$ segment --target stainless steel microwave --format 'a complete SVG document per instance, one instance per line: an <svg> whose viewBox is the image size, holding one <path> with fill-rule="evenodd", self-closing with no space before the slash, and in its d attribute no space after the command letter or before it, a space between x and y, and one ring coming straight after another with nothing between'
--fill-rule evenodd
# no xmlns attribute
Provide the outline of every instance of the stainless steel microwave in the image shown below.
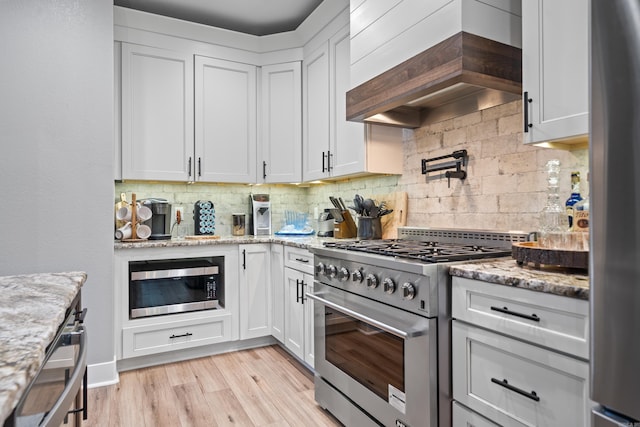
<svg viewBox="0 0 640 427"><path fill-rule="evenodd" d="M133 261L129 263L129 302L130 318L137 318L203 310L217 309L224 306L224 257L205 257L199 258L142 261Z"/></svg>

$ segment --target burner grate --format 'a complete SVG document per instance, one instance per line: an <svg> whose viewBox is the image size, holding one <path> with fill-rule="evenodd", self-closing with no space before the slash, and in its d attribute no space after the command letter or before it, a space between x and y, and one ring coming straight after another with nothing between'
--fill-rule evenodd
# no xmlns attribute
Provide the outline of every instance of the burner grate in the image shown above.
<svg viewBox="0 0 640 427"><path fill-rule="evenodd" d="M387 240L366 240L339 242L325 242L324 246L330 248L349 250L392 257L416 260L428 263L467 260L490 257L507 256L511 254L511 248L498 247L470 244L466 245L453 243L402 239L391 239Z"/></svg>

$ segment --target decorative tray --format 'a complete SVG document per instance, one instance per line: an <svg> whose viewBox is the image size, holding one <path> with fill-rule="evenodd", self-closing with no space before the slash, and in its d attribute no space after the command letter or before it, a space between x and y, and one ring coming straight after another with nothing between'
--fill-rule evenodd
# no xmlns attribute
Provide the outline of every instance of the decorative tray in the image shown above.
<svg viewBox="0 0 640 427"><path fill-rule="evenodd" d="M537 242L519 242L512 245L512 256L516 261L518 265L531 264L538 268L542 265L556 266L569 268L588 269L589 257L589 251L584 251L553 249L539 247Z"/></svg>

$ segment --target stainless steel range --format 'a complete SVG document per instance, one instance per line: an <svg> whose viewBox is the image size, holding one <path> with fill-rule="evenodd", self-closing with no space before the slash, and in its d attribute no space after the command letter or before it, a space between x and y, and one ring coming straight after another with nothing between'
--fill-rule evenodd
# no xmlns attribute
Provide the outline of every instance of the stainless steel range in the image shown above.
<svg viewBox="0 0 640 427"><path fill-rule="evenodd" d="M466 230L440 230L404 227L399 230L399 239L326 242L323 248L313 248L315 267L314 293L306 295L314 301L315 363L315 400L347 426L451 426L451 348L450 279L448 268L452 263L484 258L510 256L512 243L527 240L527 232L504 233Z"/></svg>

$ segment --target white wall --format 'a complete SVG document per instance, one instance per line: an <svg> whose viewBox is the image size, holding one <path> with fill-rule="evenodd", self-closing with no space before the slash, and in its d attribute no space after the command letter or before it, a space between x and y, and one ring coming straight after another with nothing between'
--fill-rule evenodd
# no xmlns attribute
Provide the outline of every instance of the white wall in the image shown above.
<svg viewBox="0 0 640 427"><path fill-rule="evenodd" d="M83 290L83 302L88 309L87 324L89 335L88 364L110 363L114 356L112 282L113 235L112 231L113 199L113 8L112 0L2 0L0 4L0 37L2 66L0 74L0 193L3 200L0 218L0 275L80 270L88 272L88 280Z"/></svg>

